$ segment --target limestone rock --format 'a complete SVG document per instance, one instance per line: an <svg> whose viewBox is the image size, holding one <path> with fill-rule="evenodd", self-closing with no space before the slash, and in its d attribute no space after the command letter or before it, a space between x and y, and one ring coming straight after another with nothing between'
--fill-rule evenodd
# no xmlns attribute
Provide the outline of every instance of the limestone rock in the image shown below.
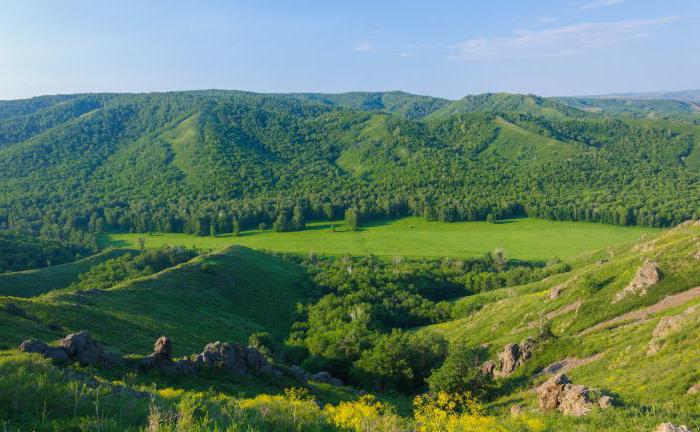
<svg viewBox="0 0 700 432"><path fill-rule="evenodd" d="M647 294L647 288L659 282L661 275L657 262L649 261L639 268L632 280L623 290L616 294L613 303L619 302L629 295L638 295L643 296Z"/></svg>
<svg viewBox="0 0 700 432"><path fill-rule="evenodd" d="M592 403L589 394L590 390L586 387L582 385L574 385L565 374L556 374L536 389L540 410L557 410L566 415L580 416L586 414L591 411Z"/></svg>
<svg viewBox="0 0 700 432"><path fill-rule="evenodd" d="M690 387L687 392L688 395L693 395L700 394L700 382L698 382Z"/></svg>
<svg viewBox="0 0 700 432"><path fill-rule="evenodd" d="M482 365L482 372L497 377L508 377L515 369L526 361L531 358L536 344L532 338L528 338L519 344L510 343L505 346L503 350L498 356L498 362L494 362L490 360L486 362Z"/></svg>
<svg viewBox="0 0 700 432"><path fill-rule="evenodd" d="M510 407L510 412L511 416L518 416L523 414L524 412L522 405L516 404L515 404Z"/></svg>
<svg viewBox="0 0 700 432"><path fill-rule="evenodd" d="M559 284L561 285L557 285L552 288L551 289L548 295L549 300L550 299L556 299L560 296L563 291L564 287L565 289L565 284Z"/></svg>
<svg viewBox="0 0 700 432"><path fill-rule="evenodd" d="M663 424L659 424L655 430L655 432L690 432L690 428L689 430L685 425L676 426L671 423L661 423Z"/></svg>

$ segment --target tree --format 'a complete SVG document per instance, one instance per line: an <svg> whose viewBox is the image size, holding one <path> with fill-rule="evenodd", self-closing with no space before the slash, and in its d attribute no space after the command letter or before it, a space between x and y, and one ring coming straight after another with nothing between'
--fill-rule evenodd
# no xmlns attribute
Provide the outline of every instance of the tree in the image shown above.
<svg viewBox="0 0 700 432"><path fill-rule="evenodd" d="M260 222L258 225L258 230L263 231L266 229L266 223L264 222Z"/></svg>
<svg viewBox="0 0 700 432"><path fill-rule="evenodd" d="M210 235L211 237L215 237L217 235L216 228L215 224L211 223L213 224L210 224Z"/></svg>
<svg viewBox="0 0 700 432"><path fill-rule="evenodd" d="M443 361L447 353L447 342L443 337L435 333L428 332L414 333L406 333L400 330L394 330L391 334L383 336L371 349L363 352L359 360L355 362L351 372L352 377L366 387L371 387L384 390L391 389L407 392L415 392L423 387L426 379L435 367Z"/></svg>
<svg viewBox="0 0 700 432"><path fill-rule="evenodd" d="M486 221L489 223L496 223L496 218L494 214L493 213L489 213L486 218Z"/></svg>
<svg viewBox="0 0 700 432"><path fill-rule="evenodd" d="M282 232L289 231L290 225L289 216L287 211L282 211L278 216L273 224L273 229L278 232Z"/></svg>
<svg viewBox="0 0 700 432"><path fill-rule="evenodd" d="M234 236L238 237L240 234L240 229L241 231L240 224L237 218L233 218L232 225L232 231Z"/></svg>
<svg viewBox="0 0 700 432"><path fill-rule="evenodd" d="M441 367L433 372L431 376L427 379L431 391L436 392L443 391L449 393L458 393L469 392L476 395L483 392L491 382L490 376L482 372L481 366L485 357L485 352L483 348L477 348L468 346L463 340L450 346L449 353L445 361Z"/></svg>
<svg viewBox="0 0 700 432"><path fill-rule="evenodd" d="M142 237L138 237L137 240L138 246L139 244L139 249L144 250L145 248L146 239Z"/></svg>
<svg viewBox="0 0 700 432"><path fill-rule="evenodd" d="M359 227L358 226L358 218L357 209L354 207L346 209L344 219L345 217L345 223L349 231L357 231Z"/></svg>
<svg viewBox="0 0 700 432"><path fill-rule="evenodd" d="M297 231L305 229L305 221L303 211L300 206L296 206L293 210L293 213L291 222L291 226L292 230L296 230Z"/></svg>

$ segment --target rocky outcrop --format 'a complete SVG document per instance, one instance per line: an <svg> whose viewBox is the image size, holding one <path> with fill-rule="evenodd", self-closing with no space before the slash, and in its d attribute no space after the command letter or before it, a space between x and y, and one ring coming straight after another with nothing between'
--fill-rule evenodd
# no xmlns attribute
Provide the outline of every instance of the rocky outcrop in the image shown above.
<svg viewBox="0 0 700 432"><path fill-rule="evenodd" d="M19 350L23 352L32 352L41 354L45 357L49 358L58 363L65 363L76 362L84 366L103 366L112 367L123 363L123 359L117 354L105 351L104 347L99 343L93 339L87 331L81 331L81 332L70 334L58 341L58 347L51 346L41 341L33 339L27 340L20 344Z"/></svg>
<svg viewBox="0 0 700 432"><path fill-rule="evenodd" d="M556 374L536 389L540 410L556 410L566 415L579 416L584 415L591 411L594 404L591 397L591 390L583 385L574 385L565 374ZM612 399L608 396L603 396L598 399L597 403L601 408L605 409L612 406Z"/></svg>
<svg viewBox="0 0 700 432"><path fill-rule="evenodd" d="M481 369L482 373L496 377L506 377L513 373L517 367L521 365L531 357L534 350L535 344L533 338L529 338L518 344L511 343L505 346L503 350L498 356L498 361L489 360L483 363Z"/></svg>
<svg viewBox="0 0 700 432"><path fill-rule="evenodd" d="M265 357L257 349L250 347L244 347L239 344L222 343L217 341L206 345L202 353L195 355L192 360L193 365L199 369L209 368L212 369L219 369L235 375L256 374L278 374L279 372L271 366Z"/></svg>
<svg viewBox="0 0 700 432"><path fill-rule="evenodd" d="M143 359L138 366L142 369L157 369L167 375L184 375L194 373L195 369L193 363L188 359L179 360L175 361L172 357L173 346L171 341L167 336L162 336L154 342L153 353Z"/></svg>
<svg viewBox="0 0 700 432"><path fill-rule="evenodd" d="M647 355L651 355L655 354L663 348L663 338L679 330L688 323L690 316L695 313L697 309L696 306L691 306L681 313L677 315L662 317L652 333L652 339L649 341L647 349Z"/></svg>
<svg viewBox="0 0 700 432"><path fill-rule="evenodd" d="M654 432L692 432L686 427L688 426L683 425L677 426L671 423L663 423L658 425Z"/></svg>
<svg viewBox="0 0 700 432"><path fill-rule="evenodd" d="M690 395L695 395L700 394L700 382L698 382L690 387L687 391L687 394Z"/></svg>
<svg viewBox="0 0 700 432"><path fill-rule="evenodd" d="M632 280L623 290L616 294L613 303L616 303L631 295L636 295L643 296L647 294L647 289L658 282L661 278L661 274L657 263L652 261L647 261L642 267L638 269Z"/></svg>

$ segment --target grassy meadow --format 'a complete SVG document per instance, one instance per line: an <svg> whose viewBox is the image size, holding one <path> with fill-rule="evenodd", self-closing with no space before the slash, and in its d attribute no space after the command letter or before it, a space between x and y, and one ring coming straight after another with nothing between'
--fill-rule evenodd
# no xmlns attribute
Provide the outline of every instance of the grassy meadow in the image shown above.
<svg viewBox="0 0 700 432"><path fill-rule="evenodd" d="M221 234L215 237L173 233L133 234L129 233L116 233L103 235L100 239L102 246L125 247L131 248L138 247L138 237L146 238L145 247L158 247L164 245L195 246L202 249L215 249L234 244L246 246L250 248L292 253L313 253L333 255L350 254L354 255L403 256L421 256L430 257L443 256L464 257L477 256L501 247L510 258L525 260L546 260L554 257L569 258L590 250L638 240L642 236L660 231L652 228L627 227L577 222L559 222L528 218L502 220L497 223L473 222L441 223L413 217L394 220L378 221L364 225L356 232L346 231L342 221L309 223L304 231L279 233L269 230L261 231L257 230L245 231L238 237L228 234Z"/></svg>

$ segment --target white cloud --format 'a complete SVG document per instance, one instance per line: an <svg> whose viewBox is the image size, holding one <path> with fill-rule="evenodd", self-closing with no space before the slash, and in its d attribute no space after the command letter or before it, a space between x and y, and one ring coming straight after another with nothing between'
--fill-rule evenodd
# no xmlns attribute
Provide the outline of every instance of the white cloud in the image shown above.
<svg viewBox="0 0 700 432"><path fill-rule="evenodd" d="M552 23L558 21L558 18L545 16L544 16L537 18L538 23L546 24L548 23Z"/></svg>
<svg viewBox="0 0 700 432"><path fill-rule="evenodd" d="M356 44L351 48L355 51L362 52L368 52L375 51L378 49L372 43L368 42L360 42Z"/></svg>
<svg viewBox="0 0 700 432"><path fill-rule="evenodd" d="M580 6L579 9L582 10L587 10L596 8L607 7L612 6L616 4L622 3L623 0L594 0Z"/></svg>
<svg viewBox="0 0 700 432"><path fill-rule="evenodd" d="M675 16L644 20L636 20L609 22L593 22L535 30L516 30L514 35L510 37L474 38L456 45L456 52L449 58L461 60L482 60L511 58L542 58L563 57L581 54L619 44L631 40L649 37L653 28L675 21L682 17Z"/></svg>

